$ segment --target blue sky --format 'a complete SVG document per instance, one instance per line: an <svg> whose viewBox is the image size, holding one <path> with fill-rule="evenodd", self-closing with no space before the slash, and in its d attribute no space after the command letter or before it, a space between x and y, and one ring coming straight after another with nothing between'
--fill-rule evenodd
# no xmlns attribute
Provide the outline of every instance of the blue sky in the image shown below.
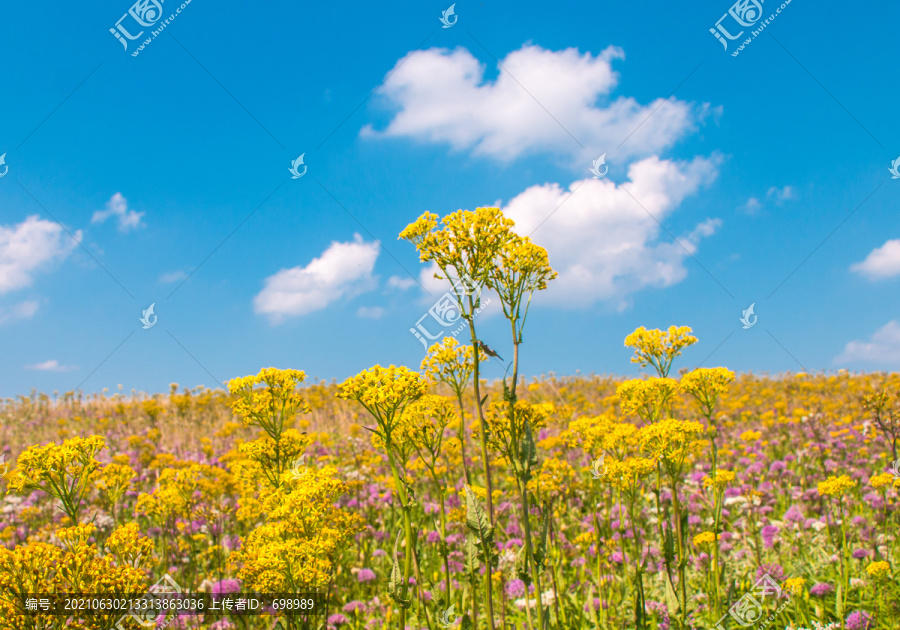
<svg viewBox="0 0 900 630"><path fill-rule="evenodd" d="M734 57L733 52L782 4L768 0L758 20L751 4L736 8L748 31L725 49L710 32L731 3L552 3L456 2L454 26L441 28L447 3L223 3L166 1L158 22L151 2L134 10L150 27L126 49L109 31L132 6L127 2L0 5L0 53L5 63L0 95L0 174L0 257L0 396L39 391L166 390L169 383L210 386L267 366L302 368L312 377L341 379L376 363L418 366L423 348L409 331L443 293L398 233L425 210L441 214L496 203L544 248L561 278L536 300L527 325L522 361L524 374L635 373L622 339L637 326L690 325L700 339L677 366L724 365L739 371L887 370L900 368L900 215L896 210L900 187L888 170L900 153L895 57L897 3L879 2L863 13L838 2L790 2ZM502 354L510 345L501 316L490 307L478 318L481 335ZM602 153L610 170L597 180L588 169ZM145 330L138 319L152 302L157 324ZM293 180L288 168L301 153L308 171ZM751 303L758 320L746 330L738 320ZM137 47L172 14L177 14L143 50ZM720 24L732 36L742 28L728 15ZM128 15L120 24L132 36L141 29ZM495 362L486 375L500 377L504 368Z"/></svg>

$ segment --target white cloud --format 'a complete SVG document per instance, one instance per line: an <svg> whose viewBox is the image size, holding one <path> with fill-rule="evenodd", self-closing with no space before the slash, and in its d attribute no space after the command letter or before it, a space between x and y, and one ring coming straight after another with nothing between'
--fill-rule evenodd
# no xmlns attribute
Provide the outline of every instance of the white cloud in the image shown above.
<svg viewBox="0 0 900 630"><path fill-rule="evenodd" d="M71 371L77 369L77 366L71 366L61 365L56 359L51 359L37 364L26 366L26 369L42 371L62 372Z"/></svg>
<svg viewBox="0 0 900 630"><path fill-rule="evenodd" d="M270 322L277 323L290 316L299 316L323 309L340 298L355 295L373 288L377 281L372 274L379 251L378 243L365 243L359 234L355 234L353 242L332 242L320 257L313 259L307 266L284 269L265 279L265 287L254 299L255 312L269 316Z"/></svg>
<svg viewBox="0 0 900 630"><path fill-rule="evenodd" d="M416 280L410 277L392 276L388 279L387 286L391 288L395 288L404 291L409 289L416 284Z"/></svg>
<svg viewBox="0 0 900 630"><path fill-rule="evenodd" d="M900 365L900 323L896 320L892 320L874 333L868 341L852 341L847 343L842 353L835 359L834 363L861 361L867 361L875 363L883 363Z"/></svg>
<svg viewBox="0 0 900 630"><path fill-rule="evenodd" d="M183 280L188 277L186 273L181 270L163 274L159 277L159 282L163 284L169 284Z"/></svg>
<svg viewBox="0 0 900 630"><path fill-rule="evenodd" d="M14 226L0 226L0 294L28 286L32 283L34 272L54 261L65 259L77 245L81 238L81 231L74 232L74 241L59 224L33 216Z"/></svg>
<svg viewBox="0 0 900 630"><path fill-rule="evenodd" d="M118 221L118 230L124 232L141 227L141 218L145 213L128 209L127 201L120 192L116 192L106 204L106 210L100 211L95 211L92 217L92 223L102 223L112 217L116 217Z"/></svg>
<svg viewBox="0 0 900 630"><path fill-rule="evenodd" d="M900 275L900 239L889 240L882 246L871 251L864 261L851 265L850 270L862 274L871 280L878 280Z"/></svg>
<svg viewBox="0 0 900 630"><path fill-rule="evenodd" d="M650 157L630 165L628 175L630 181L618 186L610 180L591 179L572 183L568 190L575 191L567 201L568 192L555 183L530 187L511 200L503 212L516 222L517 233L531 235L534 241L548 250L551 265L559 272L559 276L550 286L553 303L579 306L603 300L617 300L621 306L626 295L646 287L666 287L680 282L686 275L685 259L696 252L699 241L713 233L720 223L717 219L706 219L675 243L659 226L687 197L716 178L718 159L695 158L692 162L676 162Z"/></svg>
<svg viewBox="0 0 900 630"><path fill-rule="evenodd" d="M749 215L754 215L762 209L763 205L757 197L751 197L740 209L745 213Z"/></svg>
<svg viewBox="0 0 900 630"><path fill-rule="evenodd" d="M0 325L7 322L31 318L37 312L39 305L38 300L26 300L9 308L0 307Z"/></svg>
<svg viewBox="0 0 900 630"><path fill-rule="evenodd" d="M765 198L765 203L756 197L749 198L747 202L739 208L740 211L751 216L756 214L763 209L767 202L771 202L778 206L783 206L786 201L790 201L797 198L796 190L793 186L787 185L781 188L775 187L770 187L766 193Z"/></svg>
<svg viewBox="0 0 900 630"><path fill-rule="evenodd" d="M709 112L709 105L698 106L672 98L659 98L643 106L632 97L611 98L620 78L612 68L613 60L624 59L624 51L612 46L595 56L570 48L556 52L528 44L504 57L496 81L484 81L485 67L465 48L419 50L397 63L380 90L398 111L384 130L374 130L370 124L362 129L363 136L410 137L433 143L447 143L455 149L470 149L476 154L507 161L526 153L551 152L569 156L587 170L590 160L605 152L614 150L630 133L634 132L616 153L616 160L647 155L665 149L694 128Z"/></svg>
<svg viewBox="0 0 900 630"><path fill-rule="evenodd" d="M775 199L776 204L780 205L785 201L796 199L796 191L792 186L787 185L782 188L772 187L768 190L766 195L767 199Z"/></svg>
<svg viewBox="0 0 900 630"><path fill-rule="evenodd" d="M385 309L381 307L360 307L357 311L357 316L361 318L376 319L380 319L385 313Z"/></svg>

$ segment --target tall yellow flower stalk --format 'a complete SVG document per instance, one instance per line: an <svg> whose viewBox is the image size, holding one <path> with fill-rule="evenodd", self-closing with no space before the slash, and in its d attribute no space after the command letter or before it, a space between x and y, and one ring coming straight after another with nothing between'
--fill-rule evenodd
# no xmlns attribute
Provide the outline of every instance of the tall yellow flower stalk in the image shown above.
<svg viewBox="0 0 900 630"><path fill-rule="evenodd" d="M449 424L460 422L449 398L433 395L426 395L405 409L403 418L407 436L422 463L428 471L434 483L440 502L441 525L440 529L441 537L440 552L444 560L445 582L444 598L435 592L435 598L445 603L450 601L451 591L450 587L449 550L446 542L447 530L447 518L445 505L446 483L441 481L438 472L448 472L447 467L441 467L439 462L445 430Z"/></svg>
<svg viewBox="0 0 900 630"><path fill-rule="evenodd" d="M707 431L712 457L710 478L715 489L714 517L715 523L713 546L713 560L712 564L714 579L714 602L713 609L714 619L720 619L720 599L719 528L723 500L724 484L720 485L720 477L718 473L718 454L716 440L718 436L718 425L715 413L719 397L727 391L729 385L734 379L735 373L723 367L699 368L684 375L680 382L681 389L691 395L698 405L702 414L707 420ZM733 479L734 473L728 473Z"/></svg>
<svg viewBox="0 0 900 630"><path fill-rule="evenodd" d="M246 426L257 426L266 434L254 442L242 446L241 450L261 465L267 480L274 487L280 485L283 474L311 442L295 430L291 428L297 415L310 413L310 406L298 389L307 376L304 371L290 369L264 368L258 374L232 379L227 385L232 396L231 407L243 420Z"/></svg>
<svg viewBox="0 0 900 630"><path fill-rule="evenodd" d="M489 284L494 267L504 248L517 237L513 230L514 223L503 215L499 208L479 207L474 211L460 210L444 217L439 228L437 215L426 212L401 232L399 237L416 245L421 261L434 263L438 269L435 278L449 280L459 303L461 317L468 324L473 347L479 347L474 318L475 310L479 307L480 294L474 295L476 289ZM473 382L475 401L483 437L485 428L480 379L480 353L473 353ZM486 442L482 437L481 453L487 491L487 504L490 521L494 522L491 473Z"/></svg>
<svg viewBox="0 0 900 630"><path fill-rule="evenodd" d="M421 370L429 379L446 384L454 394L459 408L460 420L457 431L457 436L460 441L464 473L467 484L472 484L466 456L467 438L465 427L465 409L463 401L463 395L471 380L474 370L474 357L475 351L473 346L461 345L454 337L445 337L442 341L431 346L421 364ZM479 347L478 353L481 361L486 360L487 356Z"/></svg>
<svg viewBox="0 0 900 630"><path fill-rule="evenodd" d="M492 274L504 252L508 253L518 238L513 229L514 223L495 207L479 207L474 211L460 210L444 217L439 228L437 215L426 212L401 232L398 238L407 240L416 246L422 262L433 262L437 268L436 278L449 280L458 300L461 318L467 322L473 347L480 347L474 320L475 312L480 305L480 292L475 296L476 289L485 285L492 286ZM476 351L473 355L473 382L475 401L481 429L481 456L487 492L487 510L490 523L494 524L493 489L483 406L486 398L481 396L480 371L480 353ZM493 630L492 566L486 564L485 578L489 626Z"/></svg>
<svg viewBox="0 0 900 630"><path fill-rule="evenodd" d="M412 601L407 597L415 540L411 522L412 501L403 470L402 476L397 456L400 451L406 456L410 449L408 434L402 423L402 414L410 404L424 396L427 390L427 383L418 373L403 367L376 365L346 380L339 388L338 397L357 401L370 413L377 423L377 428L369 430L383 443L401 504L406 542L404 563L400 585L396 585L397 564L396 555L393 560L394 568L389 589L391 595L400 607L399 628L405 628L406 612ZM416 581L421 586L421 578Z"/></svg>

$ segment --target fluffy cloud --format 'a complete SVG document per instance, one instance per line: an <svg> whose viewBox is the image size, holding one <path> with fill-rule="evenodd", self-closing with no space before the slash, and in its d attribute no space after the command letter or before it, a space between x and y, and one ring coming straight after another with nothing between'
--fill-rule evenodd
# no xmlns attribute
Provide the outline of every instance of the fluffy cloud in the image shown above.
<svg viewBox="0 0 900 630"><path fill-rule="evenodd" d="M116 192L106 204L106 210L100 211L95 211L92 217L92 223L102 223L110 218L115 217L118 222L118 229L123 232L141 227L141 218L145 213L128 209L127 201L120 192Z"/></svg>
<svg viewBox="0 0 900 630"><path fill-rule="evenodd" d="M0 325L7 322L31 318L37 311L39 307L38 301L34 300L26 300L11 307L0 307Z"/></svg>
<svg viewBox="0 0 900 630"><path fill-rule="evenodd" d="M54 261L65 259L77 245L76 241L82 239L80 230L74 234L75 239L70 238L59 224L33 216L18 225L8 226L0 225L0 294L28 286L32 283L34 272Z"/></svg>
<svg viewBox="0 0 900 630"><path fill-rule="evenodd" d="M882 246L873 250L863 261L852 265L850 270L862 274L871 280L878 280L900 275L900 239L889 240Z"/></svg>
<svg viewBox="0 0 900 630"><path fill-rule="evenodd" d="M659 98L643 106L631 97L611 98L620 78L612 68L613 60L625 58L622 50L611 46L596 56L571 48L555 52L528 44L504 57L496 81L484 81L485 67L465 48L416 51L396 65L380 90L398 111L383 131L376 131L369 124L361 130L364 136L412 137L423 141L439 143L506 161L526 153L549 152L571 156L574 162L585 162L617 147L631 132L635 132L617 152L616 159L659 152L689 132L708 113L708 105L698 106L678 100Z"/></svg>
<svg viewBox="0 0 900 630"><path fill-rule="evenodd" d="M629 165L628 182L619 185L604 179L591 179L572 183L567 191L555 183L530 187L511 200L503 212L514 220L519 234L532 235L534 241L548 250L551 264L560 274L551 285L554 303L579 306L602 300L617 300L621 304L626 295L646 287L666 287L681 281L688 273L683 263L689 254L694 254L701 238L711 235L719 224L718 220L706 220L672 243L656 221L662 222L690 195L717 176L717 159L697 158L690 162L677 162L651 157Z"/></svg>
<svg viewBox="0 0 900 630"><path fill-rule="evenodd" d="M900 365L900 324L896 320L892 320L874 333L868 341L852 341L846 344L843 352L835 359L835 363L865 361L877 363Z"/></svg>
<svg viewBox="0 0 900 630"><path fill-rule="evenodd" d="M77 369L77 366L71 366L61 365L55 358L38 364L26 366L26 369L32 370L43 371L61 372L70 371Z"/></svg>
<svg viewBox="0 0 900 630"><path fill-rule="evenodd" d="M365 243L359 234L355 234L353 242L332 242L320 257L313 259L307 266L284 269L265 279L264 289L254 298L255 311L268 317L274 324L289 316L299 316L323 309L340 298L357 294L373 288L377 281L372 275L379 248L378 243Z"/></svg>

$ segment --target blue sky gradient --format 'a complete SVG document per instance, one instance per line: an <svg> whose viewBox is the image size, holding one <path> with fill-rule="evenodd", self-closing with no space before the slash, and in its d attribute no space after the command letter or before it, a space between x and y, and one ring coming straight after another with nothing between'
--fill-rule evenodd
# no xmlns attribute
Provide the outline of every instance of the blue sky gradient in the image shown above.
<svg viewBox="0 0 900 630"><path fill-rule="evenodd" d="M896 210L900 186L888 170L900 153L895 43L900 6L878 1L864 12L842 3L794 0L735 58L709 32L731 4L617 3L456 2L457 23L444 29L439 19L450 3L246 3L194 0L135 58L136 39L126 52L109 30L131 6L127 2L0 5L0 150L8 170L0 183L0 396L76 389L165 391L170 383L211 386L269 366L303 369L312 377L342 379L376 363L418 366L423 349L409 331L441 294L399 232L424 211L444 213L518 200L518 216L549 217L531 236L570 279L587 268L586 281L562 283L537 297L525 331L523 374L636 373L622 339L637 326L692 325L699 340L677 367L724 365L738 371L891 370L900 367L900 214ZM478 322L482 337L502 355L509 335L498 312L488 309ZM552 198L553 186L576 192L559 208L541 206L535 186ZM609 171L603 179L591 178L591 161L605 152ZM137 320L152 302L159 321L146 331ZM615 246L637 253L634 264L619 269ZM287 169L302 152L308 172L294 180ZM738 318L752 302L759 321L745 330ZM633 108L631 114L596 122L616 107ZM679 199L655 207L651 190ZM486 376L501 377L504 367L494 362ZM182 5L166 0L163 19ZM764 2L764 17L782 4ZM624 231L606 233L606 220Z"/></svg>

